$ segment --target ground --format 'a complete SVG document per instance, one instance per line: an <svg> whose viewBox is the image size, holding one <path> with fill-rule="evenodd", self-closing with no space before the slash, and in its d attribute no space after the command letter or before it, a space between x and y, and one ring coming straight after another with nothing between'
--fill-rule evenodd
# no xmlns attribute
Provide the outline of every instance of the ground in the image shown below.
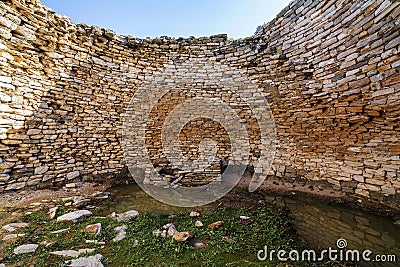
<svg viewBox="0 0 400 267"><path fill-rule="evenodd" d="M261 194L254 194L250 199L244 190L237 189L220 201L218 206L206 210L198 217L190 217L188 213L170 215L148 212L119 223L114 216L104 216L102 206L107 205L108 194L103 192L105 188L91 185L84 185L80 190L68 189L53 191L42 191L38 194L27 193L13 195L20 200L10 201L10 195L3 196L1 219L1 225L23 222L30 225L11 233L2 232L1 237L17 233L25 236L1 242L0 249L0 260L7 266L67 266L71 259L48 254L51 252L65 250L94 249L91 253L80 255L82 257L98 254L104 256L101 263L105 266L278 266L287 266L276 261L261 262L256 259L257 251L267 246L271 249L301 249L305 245L294 229L292 219L288 211L268 203ZM185 242L177 242L173 238L157 236L153 232L172 222L179 231L190 231L195 237ZM93 215L76 223L57 222L56 218L71 211L90 207ZM40 244L35 254L15 255L13 250L21 244ZM86 226L101 222L102 232L96 236L84 230ZM111 241L119 234L115 227L126 225L126 238L118 242ZM219 229L211 229L207 226L216 221L224 221L224 226ZM58 207L54 219L50 219L48 212L51 207ZM193 246L195 240L207 245L203 248L197 249ZM297 266L311 266L307 263L298 262L290 264ZM327 263L322 266L344 266L337 263ZM98 244L88 244L85 240L98 240ZM201 221L204 227L195 227L195 221ZM63 229L69 229L61 233L53 233ZM9 200L5 206L4 199Z"/></svg>

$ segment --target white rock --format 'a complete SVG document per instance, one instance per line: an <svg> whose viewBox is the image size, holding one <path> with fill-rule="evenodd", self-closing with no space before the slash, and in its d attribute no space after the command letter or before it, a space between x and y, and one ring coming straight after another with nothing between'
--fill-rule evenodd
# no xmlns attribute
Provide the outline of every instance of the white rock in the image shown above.
<svg viewBox="0 0 400 267"><path fill-rule="evenodd" d="M103 241L93 240L85 240L85 243L88 244L93 244L102 245L107 244Z"/></svg>
<svg viewBox="0 0 400 267"><path fill-rule="evenodd" d="M29 226L29 224L27 223L10 223L9 226L16 228L25 228Z"/></svg>
<svg viewBox="0 0 400 267"><path fill-rule="evenodd" d="M102 267L104 266L101 262L100 260L103 259L103 256L99 254L94 255L96 256L85 257L72 260L68 266L73 267Z"/></svg>
<svg viewBox="0 0 400 267"><path fill-rule="evenodd" d="M195 224L196 227L203 227L203 223L200 221L196 221Z"/></svg>
<svg viewBox="0 0 400 267"><path fill-rule="evenodd" d="M54 219L56 217L56 213L58 209L58 207L52 207L54 208L50 208L48 213L49 215L50 220Z"/></svg>
<svg viewBox="0 0 400 267"><path fill-rule="evenodd" d="M134 217L138 216L139 214L138 212L134 210L131 210L124 213L120 214L115 214L115 216L118 222L125 221L127 221Z"/></svg>
<svg viewBox="0 0 400 267"><path fill-rule="evenodd" d="M244 220L248 220L251 218L247 216L240 216L240 219Z"/></svg>
<svg viewBox="0 0 400 267"><path fill-rule="evenodd" d="M2 227L2 229L8 232L13 232L17 230L13 227L9 225L6 225Z"/></svg>
<svg viewBox="0 0 400 267"><path fill-rule="evenodd" d="M63 229L51 232L51 234L59 234L64 233L69 231L69 227L68 229Z"/></svg>
<svg viewBox="0 0 400 267"><path fill-rule="evenodd" d="M87 253L91 253L95 251L95 249L79 249L78 251L74 250L70 250L58 251L50 252L51 255L53 255L65 257L76 258L83 254Z"/></svg>
<svg viewBox="0 0 400 267"><path fill-rule="evenodd" d="M192 211L189 216L192 217L199 217L200 215L200 213L195 211Z"/></svg>
<svg viewBox="0 0 400 267"><path fill-rule="evenodd" d="M25 244L27 245L22 245L15 248L14 250L14 254L18 255L21 254L34 253L37 249L40 246L36 244Z"/></svg>
<svg viewBox="0 0 400 267"><path fill-rule="evenodd" d="M9 235L5 235L2 240L5 241L12 240L16 239L20 237L23 237L27 234L11 234Z"/></svg>
<svg viewBox="0 0 400 267"><path fill-rule="evenodd" d="M91 212L87 210L80 210L76 211L62 215L57 218L57 222L76 222L84 217L88 217L92 215L92 212Z"/></svg>
<svg viewBox="0 0 400 267"><path fill-rule="evenodd" d="M111 241L115 242L118 242L122 240L126 237L126 232L127 226L125 225L117 227L114 228L114 230L118 232L117 236Z"/></svg>

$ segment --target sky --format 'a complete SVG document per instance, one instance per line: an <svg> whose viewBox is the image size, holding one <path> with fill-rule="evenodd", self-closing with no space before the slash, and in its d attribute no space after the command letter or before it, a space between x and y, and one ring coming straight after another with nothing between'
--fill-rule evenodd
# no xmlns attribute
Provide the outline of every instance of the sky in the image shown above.
<svg viewBox="0 0 400 267"><path fill-rule="evenodd" d="M279 12L289 4L291 0L42 0L43 3L51 8L56 12L70 17L74 23L84 23L114 30L117 33L141 38L165 36L178 37L188 37L192 36L199 37L223 33L232 38L239 38L251 36L258 26L273 19Z"/></svg>

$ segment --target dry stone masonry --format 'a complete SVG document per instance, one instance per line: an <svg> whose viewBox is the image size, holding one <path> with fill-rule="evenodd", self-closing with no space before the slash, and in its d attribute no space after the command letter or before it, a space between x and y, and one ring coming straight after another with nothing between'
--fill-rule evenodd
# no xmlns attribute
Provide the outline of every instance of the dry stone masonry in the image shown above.
<svg viewBox="0 0 400 267"><path fill-rule="evenodd" d="M173 178L175 174L164 160L160 146L160 126L169 112L186 98L214 94L232 105L246 125L250 140L249 162L257 162L260 148L260 130L245 104L240 102L233 91L253 87L267 99L274 117L277 141L275 159L269 174L284 179L311 180L355 196L362 196L380 201L394 200L393 204L399 207L400 183L400 147L399 143L400 93L400 2L393 0L312 0L295 0L272 21L259 27L253 37L232 41L224 35L199 38L168 38L142 39L119 35L109 30L83 24L75 25L69 18L56 14L37 0L0 0L0 191L18 190L27 187L47 187L77 180L100 180L109 176L114 177L126 168L122 143L123 118L136 92L160 78L167 84L174 76L168 70L180 69L182 73L194 73L181 76L182 94L165 94L152 112L152 120L146 132L146 148L155 167L162 169ZM200 119L184 125L179 135L182 150L190 159L198 156L200 140L206 137L217 143L217 155L227 161L230 156L229 135L221 124L205 119ZM186 176L182 183L202 184L205 178ZM197 66L207 61L215 70L202 70ZM219 172L221 166L216 164L212 171ZM233 79L231 87L223 85ZM206 77L208 82L201 82Z"/></svg>

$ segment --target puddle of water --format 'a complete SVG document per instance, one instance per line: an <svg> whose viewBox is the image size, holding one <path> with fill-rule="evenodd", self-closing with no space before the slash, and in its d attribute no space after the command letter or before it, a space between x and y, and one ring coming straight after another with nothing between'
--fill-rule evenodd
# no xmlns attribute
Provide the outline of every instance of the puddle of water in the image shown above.
<svg viewBox="0 0 400 267"><path fill-rule="evenodd" d="M397 263L373 263L359 262L358 265L363 266L399 266L400 256L400 227L393 224L393 219L375 215L345 206L323 204L319 203L288 198L278 198L277 204L281 206L285 206L291 213L296 228L300 236L311 246L309 249L321 250L331 247L336 250L336 241L342 238L346 239L348 244L347 249L363 251L369 249L376 255L386 255L391 254L396 255ZM104 216L114 212L120 213L132 209L141 212L150 212L164 214L175 214L184 213L188 214L195 209L191 208L174 207L158 201L149 196L136 185L125 185L115 187L109 190L115 198L112 201L103 206L101 212ZM246 200L239 197L228 198L229 205L239 204L240 205L250 205L257 202L255 194L250 194ZM215 202L206 206L201 207L197 210L204 212L212 211L218 206L219 202Z"/></svg>
<svg viewBox="0 0 400 267"><path fill-rule="evenodd" d="M400 256L400 227L393 224L394 220L390 218L379 216L351 208L346 206L330 205L286 198L282 198L278 204L284 206L291 211L291 214L294 219L295 226L300 236L312 246L310 249L327 249L331 247L335 249L337 240L343 238L347 240L348 245L345 249L358 250L361 252L365 250L370 250L376 255L386 255L391 254L396 255L397 263L372 263L360 262L359 265L364 266L399 266Z"/></svg>
<svg viewBox="0 0 400 267"><path fill-rule="evenodd" d="M219 204L215 202L197 209L195 208L188 208L172 206L161 202L155 199L150 196L145 192L137 185L133 184L134 185L122 185L111 188L109 191L112 195L114 197L112 201L101 207L100 211L102 215L106 216L113 212L120 213L130 210L135 210L139 212L139 213L148 212L171 215L172 214L178 214L185 213L189 214L192 210L197 210L201 212L205 212L214 210L217 206Z"/></svg>

